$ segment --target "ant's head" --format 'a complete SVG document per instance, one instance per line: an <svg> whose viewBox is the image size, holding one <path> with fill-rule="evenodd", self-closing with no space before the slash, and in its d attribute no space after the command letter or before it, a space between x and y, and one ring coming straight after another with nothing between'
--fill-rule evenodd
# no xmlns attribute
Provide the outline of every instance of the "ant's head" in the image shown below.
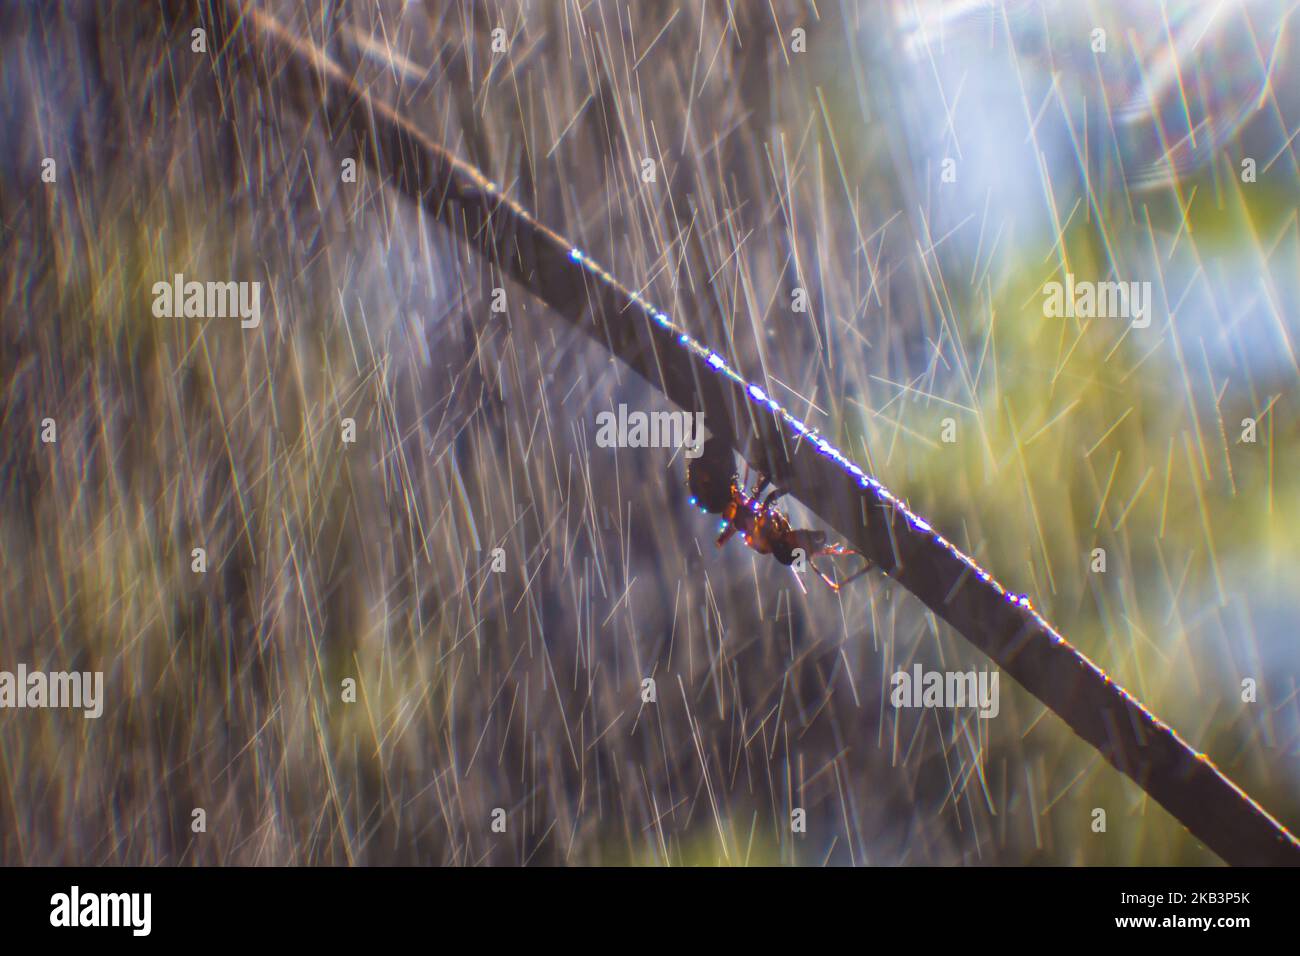
<svg viewBox="0 0 1300 956"><path fill-rule="evenodd" d="M804 560L810 559L826 547L827 536L823 531L803 530L782 534L773 541L771 547L773 556L782 564L788 566L794 563L796 549L802 549Z"/></svg>

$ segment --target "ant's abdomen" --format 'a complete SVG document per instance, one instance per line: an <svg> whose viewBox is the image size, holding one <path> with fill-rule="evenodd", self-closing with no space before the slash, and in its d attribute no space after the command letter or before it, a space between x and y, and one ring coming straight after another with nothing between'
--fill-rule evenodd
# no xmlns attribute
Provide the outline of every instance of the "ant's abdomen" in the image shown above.
<svg viewBox="0 0 1300 956"><path fill-rule="evenodd" d="M732 501L737 477L734 465L734 453L727 445L718 439L712 437L705 441L700 457L687 460L687 482L692 504L710 513L721 514Z"/></svg>

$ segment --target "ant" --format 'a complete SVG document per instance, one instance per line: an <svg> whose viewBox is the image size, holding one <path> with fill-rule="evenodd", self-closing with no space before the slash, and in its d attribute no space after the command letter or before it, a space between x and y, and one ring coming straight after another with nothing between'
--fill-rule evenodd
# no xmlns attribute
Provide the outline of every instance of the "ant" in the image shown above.
<svg viewBox="0 0 1300 956"><path fill-rule="evenodd" d="M700 456L687 461L687 480L691 503L710 513L721 515L723 519L722 529L716 543L720 548L737 532L741 533L747 546L759 554L770 554L783 565L792 566L799 550L819 577L834 591L863 575L872 567L871 561L859 552L838 544L828 545L826 532L808 529L793 529L788 519L773 503L785 492L775 488L759 501L771 481L761 473L752 493L744 490L749 478L742 484L735 469L733 452L722 442L712 437L705 442ZM838 583L811 563L814 556L840 557L853 555L863 557L864 566L845 580Z"/></svg>

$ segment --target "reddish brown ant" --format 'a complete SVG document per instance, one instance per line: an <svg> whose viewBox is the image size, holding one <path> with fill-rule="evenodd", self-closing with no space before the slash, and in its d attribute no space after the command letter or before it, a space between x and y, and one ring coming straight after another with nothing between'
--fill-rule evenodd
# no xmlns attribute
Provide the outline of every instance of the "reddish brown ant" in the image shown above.
<svg viewBox="0 0 1300 956"><path fill-rule="evenodd" d="M784 492L774 488L760 502L760 497L770 484L769 479L761 474L752 493L746 491L734 467L734 455L727 445L714 437L705 442L700 457L688 459L687 480L691 503L707 512L720 515L723 520L716 546L721 547L738 531L747 545L758 554L770 554L783 565L792 566L799 550L819 577L835 592L870 569L872 563L858 552L839 544L828 545L825 532L808 529L792 529L788 518L773 504ZM837 582L817 568L811 559L821 556L841 557L855 555L864 559L864 566L842 582Z"/></svg>

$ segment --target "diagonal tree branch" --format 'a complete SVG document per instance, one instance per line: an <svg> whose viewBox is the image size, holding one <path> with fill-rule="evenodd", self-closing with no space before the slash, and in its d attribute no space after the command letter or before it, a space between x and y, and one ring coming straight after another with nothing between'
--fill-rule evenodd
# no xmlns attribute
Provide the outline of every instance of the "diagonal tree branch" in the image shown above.
<svg viewBox="0 0 1300 956"><path fill-rule="evenodd" d="M425 137L394 109L373 99L316 45L294 35L265 11L239 0L208 0L203 16L217 34L220 59L232 58L252 69L261 82L325 125L344 155L364 157L378 175L464 239L480 255L600 343L684 409L704 411L711 433L724 436L747 461L797 498L1018 681L1229 864L1300 864L1300 842L1192 747L1063 638L1033 607L1028 598L1008 591L884 487L645 300L629 290L561 236L541 224L476 170Z"/></svg>

